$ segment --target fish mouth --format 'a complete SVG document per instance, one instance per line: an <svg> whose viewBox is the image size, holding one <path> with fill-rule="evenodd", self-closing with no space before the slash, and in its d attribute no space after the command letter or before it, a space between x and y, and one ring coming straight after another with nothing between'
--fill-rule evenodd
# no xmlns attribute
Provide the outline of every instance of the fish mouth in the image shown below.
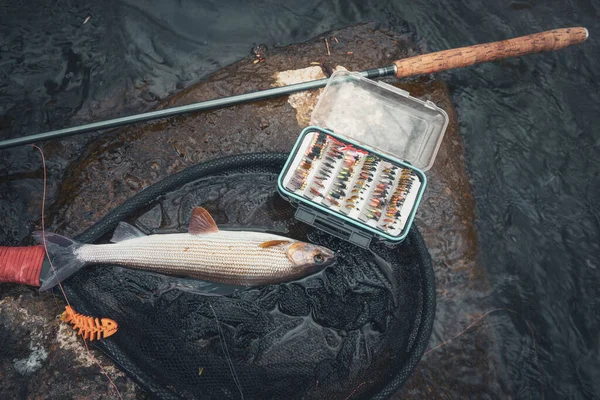
<svg viewBox="0 0 600 400"><path fill-rule="evenodd" d="M336 252L326 248L322 249L326 259L326 261L321 265L326 266L328 266L334 263L336 259L337 255L337 253Z"/></svg>

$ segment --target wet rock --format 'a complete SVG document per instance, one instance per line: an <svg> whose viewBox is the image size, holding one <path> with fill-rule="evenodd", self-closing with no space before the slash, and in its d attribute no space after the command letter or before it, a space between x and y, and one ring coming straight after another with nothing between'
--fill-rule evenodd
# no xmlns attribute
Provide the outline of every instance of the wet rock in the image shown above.
<svg viewBox="0 0 600 400"><path fill-rule="evenodd" d="M302 128L308 124L320 89L204 113L191 114L124 128L103 134L87 146L86 150L68 170L49 216L51 230L71 236L83 231L109 211L145 187L196 163L232 154L265 151L289 151ZM444 82L426 76L398 82L387 80L415 96L431 100L448 112L451 122L433 168L427 173L430 183L416 219L432 255L437 280L438 306L431 348L459 332L488 307L485 301L487 286L485 277L477 263L477 237L474 229L475 211L470 185L463 158L463 148L456 115ZM180 92L160 103L159 109L324 77L321 63L324 59L330 68L343 68L356 71L389 64L393 60L424 51L415 47L413 35L379 31L366 24L329 33L330 57L324 46L323 36L306 43L271 50L263 62L254 63L256 57L252 55L215 73L207 79ZM80 393L74 386L88 388L100 397L111 397L111 387L95 366L86 365L80 351L64 344L64 330L55 318L61 310L48 295L38 294L32 289L14 288L3 297L3 307L9 307L15 316L27 310L29 316L16 322L2 316L4 341L18 341L10 349L15 353L0 357L2 381L11 383L1 389L4 396L42 395L47 391L63 390L68 398ZM493 397L498 370L491 346L491 333L484 328L469 332L447 345L426 355L403 389L395 398L436 398L457 397L467 392L481 393L483 397ZM119 390L138 397L140 392L132 382L113 369ZM12 359L20 360L35 369L35 383L21 375ZM110 362L94 353L107 367ZM41 332L41 340L30 332Z"/></svg>
<svg viewBox="0 0 600 400"><path fill-rule="evenodd" d="M95 351L88 353L82 340L70 326L62 322L57 318L63 310L63 305L46 295L41 295L33 289L11 285L6 287L0 300L0 389L0 398L4 399L81 398L106 399L118 397L108 379L102 372L98 364L115 383L124 398L144 399L148 396L136 385L105 356Z"/></svg>

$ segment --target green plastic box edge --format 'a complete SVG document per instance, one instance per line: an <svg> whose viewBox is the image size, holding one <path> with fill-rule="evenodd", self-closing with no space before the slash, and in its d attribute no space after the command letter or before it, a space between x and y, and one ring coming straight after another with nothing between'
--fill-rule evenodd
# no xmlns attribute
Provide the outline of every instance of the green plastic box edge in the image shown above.
<svg viewBox="0 0 600 400"><path fill-rule="evenodd" d="M376 237L382 237L394 244L402 242L408 234L411 228L418 208L422 199L423 194L427 185L427 178L423 171L416 167L400 160L384 154L369 146L365 145L321 127L311 125L303 129L295 143L283 168L277 179L278 192L289 201L292 198L308 207L341 219L350 224L364 231L368 231ZM338 139L346 141L358 147L373 153L382 158L406 167L415 171L421 179L421 185L411 213L407 220L405 228L401 236L393 236L362 223L360 223L340 213L331 210L323 206L309 201L305 198L287 190L283 185L283 180L303 139L308 133L316 130L328 134Z"/></svg>

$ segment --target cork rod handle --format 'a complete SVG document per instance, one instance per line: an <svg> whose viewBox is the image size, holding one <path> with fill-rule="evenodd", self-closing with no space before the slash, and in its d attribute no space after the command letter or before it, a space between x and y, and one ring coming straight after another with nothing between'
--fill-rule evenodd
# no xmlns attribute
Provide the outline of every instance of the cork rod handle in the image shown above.
<svg viewBox="0 0 600 400"><path fill-rule="evenodd" d="M484 62L548 51L556 50L585 41L589 35L587 29L582 27L557 29L501 41L441 51L412 57L393 62L397 68L396 78L399 78L422 74L427 74L450 69L464 67Z"/></svg>

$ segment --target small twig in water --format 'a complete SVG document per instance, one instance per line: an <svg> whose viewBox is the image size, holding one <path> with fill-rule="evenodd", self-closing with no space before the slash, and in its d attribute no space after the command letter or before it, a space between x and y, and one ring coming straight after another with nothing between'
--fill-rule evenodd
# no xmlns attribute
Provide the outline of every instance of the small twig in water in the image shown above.
<svg viewBox="0 0 600 400"><path fill-rule="evenodd" d="M329 42L328 44L328 40L326 37L325 40L327 51L328 56L332 55L331 54L330 51Z"/></svg>
<svg viewBox="0 0 600 400"><path fill-rule="evenodd" d="M83 26L84 25L91 19L91 16L87 16L83 22Z"/></svg>

